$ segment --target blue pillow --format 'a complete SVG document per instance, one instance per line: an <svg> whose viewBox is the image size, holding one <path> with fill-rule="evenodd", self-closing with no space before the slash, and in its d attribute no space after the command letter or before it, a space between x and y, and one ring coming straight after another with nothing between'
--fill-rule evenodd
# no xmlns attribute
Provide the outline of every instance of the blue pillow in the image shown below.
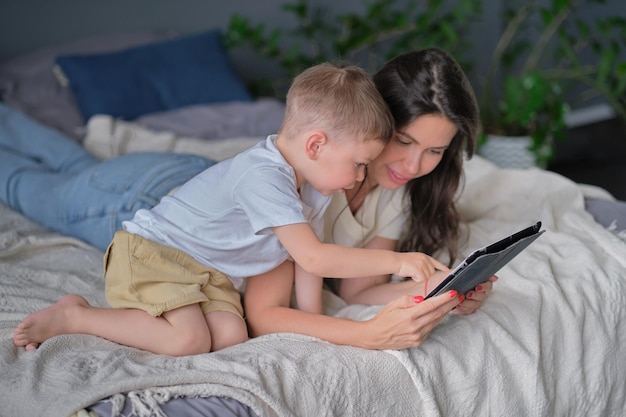
<svg viewBox="0 0 626 417"><path fill-rule="evenodd" d="M56 58L56 63L67 80L76 97L79 109L86 120L96 114L106 114L118 118L130 120L145 114L174 109L190 105L236 101L251 101L252 97L234 70L222 45L219 30L212 30L195 35L131 48L111 53L61 56Z"/></svg>

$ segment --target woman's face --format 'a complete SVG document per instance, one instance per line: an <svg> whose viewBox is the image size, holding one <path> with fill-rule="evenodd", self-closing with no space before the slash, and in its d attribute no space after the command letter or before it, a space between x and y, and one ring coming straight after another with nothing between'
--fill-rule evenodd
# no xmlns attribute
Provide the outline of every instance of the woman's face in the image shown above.
<svg viewBox="0 0 626 417"><path fill-rule="evenodd" d="M442 159L444 153L457 132L457 127L449 119L437 114L428 114L419 117L400 130L396 132L394 137L375 160L368 167L368 180L372 181L386 189L396 189L413 179L426 175L433 171Z"/></svg>

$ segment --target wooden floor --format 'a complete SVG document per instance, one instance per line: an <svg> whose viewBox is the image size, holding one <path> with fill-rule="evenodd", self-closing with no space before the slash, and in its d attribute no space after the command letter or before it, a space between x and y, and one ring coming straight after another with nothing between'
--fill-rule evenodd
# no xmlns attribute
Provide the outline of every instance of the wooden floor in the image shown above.
<svg viewBox="0 0 626 417"><path fill-rule="evenodd" d="M576 128L569 131L567 139L556 143L555 160L548 166L549 170L559 173L577 182L601 186L610 192L615 198L626 201L626 123L618 118L604 121Z"/></svg>

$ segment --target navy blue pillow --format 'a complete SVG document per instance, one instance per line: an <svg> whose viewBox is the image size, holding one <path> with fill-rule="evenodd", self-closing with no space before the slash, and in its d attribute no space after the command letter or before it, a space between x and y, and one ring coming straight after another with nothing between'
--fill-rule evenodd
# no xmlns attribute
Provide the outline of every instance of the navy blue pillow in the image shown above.
<svg viewBox="0 0 626 417"><path fill-rule="evenodd" d="M236 101L252 101L251 97L245 86L234 70L222 45L219 30L213 30L195 35L131 48L116 52L90 55L70 55L57 57L56 62L76 96L78 106L85 120L96 114L106 114L118 118L130 120L145 114L174 109L190 105Z"/></svg>

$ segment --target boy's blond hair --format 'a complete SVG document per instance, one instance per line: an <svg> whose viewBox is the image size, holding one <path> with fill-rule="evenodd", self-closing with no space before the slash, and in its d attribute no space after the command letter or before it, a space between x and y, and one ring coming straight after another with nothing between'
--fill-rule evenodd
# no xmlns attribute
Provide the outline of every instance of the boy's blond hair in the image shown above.
<svg viewBox="0 0 626 417"><path fill-rule="evenodd" d="M365 71L357 66L328 63L322 63L309 68L295 78L287 94L285 116L280 132L293 137L297 131L319 129L333 137L353 137L364 141L377 140L387 144L394 133L394 122L388 106Z"/></svg>

